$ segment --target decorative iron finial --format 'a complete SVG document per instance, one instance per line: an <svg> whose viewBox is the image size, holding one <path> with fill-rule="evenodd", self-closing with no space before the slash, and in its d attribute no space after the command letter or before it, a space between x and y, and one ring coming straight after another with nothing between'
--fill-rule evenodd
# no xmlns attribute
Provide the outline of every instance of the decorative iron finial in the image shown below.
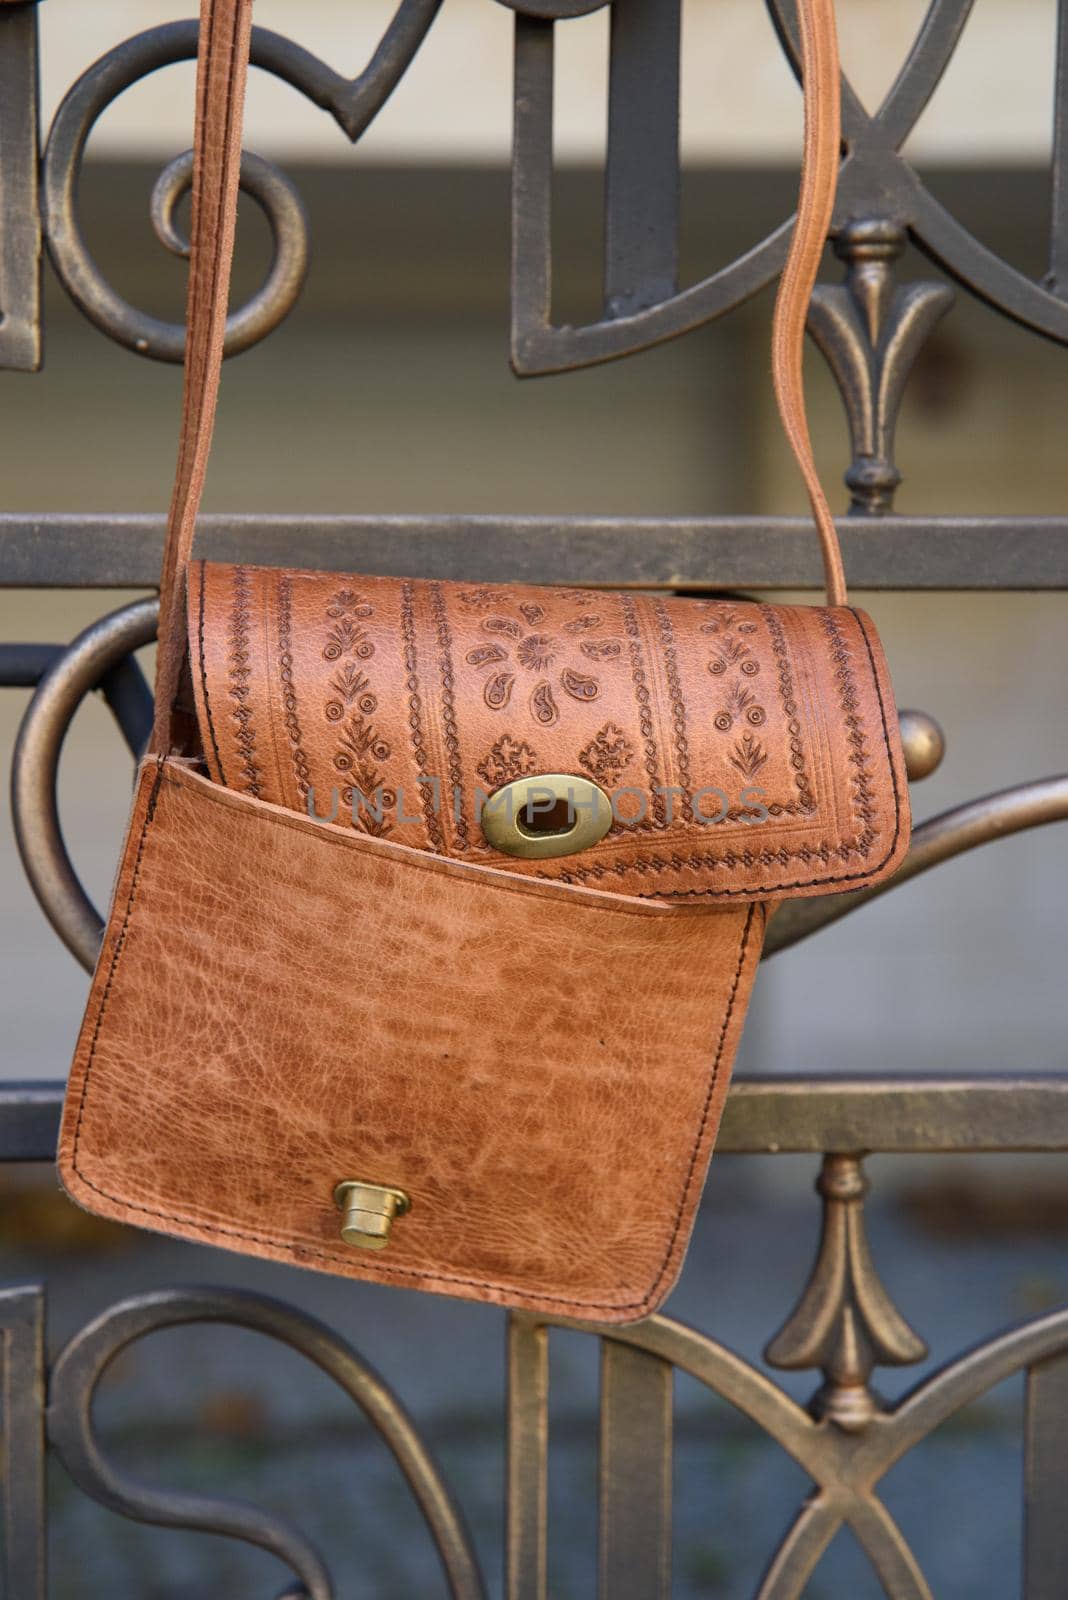
<svg viewBox="0 0 1068 1600"><path fill-rule="evenodd" d="M825 1381L809 1404L814 1416L828 1418L847 1432L861 1432L883 1404L868 1382L875 1365L904 1366L923 1360L928 1349L896 1309L877 1274L867 1243L862 1206L868 1188L859 1155L832 1154L825 1156L816 1187L823 1200L823 1228L817 1259L796 1309L765 1350L765 1358L773 1365L786 1370L822 1369Z"/></svg>
<svg viewBox="0 0 1068 1600"><path fill-rule="evenodd" d="M894 439L899 408L907 378L927 337L955 301L952 288L924 281L895 287L894 264L904 250L906 236L902 225L878 218L847 222L834 241L835 252L846 264L844 285L816 287L809 312L808 329L835 375L849 421L853 459L845 475L853 511L876 515L890 510L901 476L894 459Z"/></svg>

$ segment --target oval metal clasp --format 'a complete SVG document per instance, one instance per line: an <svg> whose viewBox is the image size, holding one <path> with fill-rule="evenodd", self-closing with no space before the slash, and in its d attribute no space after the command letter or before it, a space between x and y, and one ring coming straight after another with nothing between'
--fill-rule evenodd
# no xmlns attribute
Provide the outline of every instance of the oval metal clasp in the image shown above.
<svg viewBox="0 0 1068 1600"><path fill-rule="evenodd" d="M518 779L496 791L482 806L481 827L488 843L505 854L528 859L543 859L575 854L601 841L613 823L612 805L606 793L590 779L572 774L547 773Z"/></svg>

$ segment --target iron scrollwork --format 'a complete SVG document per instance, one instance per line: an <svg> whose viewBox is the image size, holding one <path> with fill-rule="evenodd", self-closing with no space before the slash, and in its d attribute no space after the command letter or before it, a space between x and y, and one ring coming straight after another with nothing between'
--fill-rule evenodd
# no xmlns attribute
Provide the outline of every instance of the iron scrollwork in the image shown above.
<svg viewBox="0 0 1068 1600"><path fill-rule="evenodd" d="M131 306L103 276L88 248L77 213L78 183L89 135L97 119L125 89L163 67L197 57L198 23L183 21L152 28L125 41L92 65L70 89L56 113L44 153L42 176L45 239L54 268L71 298L98 328L134 352L164 361L181 362L184 349L184 323L163 321ZM332 115L341 130L355 143L378 114L414 57L438 11L442 0L403 0L366 69L356 79L348 79L293 42L266 29L253 29L251 56L253 64L283 80ZM268 335L288 314L300 293L308 258L307 221L300 198L289 179L273 164L246 153L242 161L241 186L261 205L270 227L274 252L265 282L249 302L228 317L225 351L229 356L244 350ZM187 152L168 165L156 182L151 205L152 224L161 243L174 254L188 255L188 244L174 224L174 210L191 183L192 155Z"/></svg>
<svg viewBox="0 0 1068 1600"><path fill-rule="evenodd" d="M607 292L602 320L580 327L554 326L550 321L553 29L557 8L519 6L516 39L516 195L513 276L513 364L520 374L562 371L628 355L691 330L733 308L770 282L782 267L791 224L786 220L743 256L696 284L665 294L657 281L632 282L625 298ZM1035 282L984 247L933 197L900 151L938 86L959 43L974 0L932 0L912 49L878 111L869 114L845 77L842 86L844 157L832 235L861 218L898 229L966 288L1009 317L1055 340L1068 343L1068 307L1054 266L1045 281ZM614 84L625 94L638 74L659 88L651 114L678 130L678 86L665 83L677 45L664 21L656 37L632 19L628 28L613 29L609 117L612 125ZM677 184L677 138L673 157L663 139L659 164L632 162L632 200L657 207L657 192ZM785 0L766 0L776 31L796 74L798 67L796 12ZM643 270L634 229L620 248L630 256L615 260L609 227L606 287L616 274ZM1054 193L1063 189L1063 111L1055 116ZM1068 206L1055 207L1051 263L1061 261ZM675 244L665 241L662 223L656 248L660 263ZM1061 73L1060 94L1068 90L1068 74ZM621 9L640 13L642 4Z"/></svg>
<svg viewBox="0 0 1068 1600"><path fill-rule="evenodd" d="M323 1558L297 1529L247 1503L159 1489L138 1482L116 1468L102 1449L93 1430L93 1393L107 1368L130 1343L164 1329L201 1322L224 1323L252 1330L295 1350L322 1370L363 1413L390 1450L433 1537L453 1600L485 1600L484 1584L461 1511L410 1416L385 1382L338 1336L319 1321L275 1300L235 1290L173 1289L142 1295L110 1307L71 1339L54 1363L49 1383L48 1443L82 1491L122 1516L156 1525L221 1534L257 1545L278 1557L299 1577L299 1586L285 1591L290 1600L333 1600L336 1592Z"/></svg>
<svg viewBox="0 0 1068 1600"><path fill-rule="evenodd" d="M932 1600L931 1592L909 1543L876 1491L888 1470L950 1417L1012 1375L1025 1370L1031 1390L1064 1386L1068 1333L1068 1311L1060 1311L1010 1330L937 1370L891 1407L878 1407L844 1427L827 1415L813 1416L754 1366L707 1336L659 1314L629 1328L604 1329L585 1324L562 1324L601 1334L603 1351L618 1346L642 1358L608 1370L602 1381L602 1412L637 1413L660 1424L641 1433L646 1494L635 1494L633 1472L621 1469L638 1442L635 1434L602 1432L600 1488L601 1575L634 1571L625 1561L637 1533L644 1581L601 1591L670 1597L671 1527L667 1491L656 1492L660 1462L670 1458L670 1414L656 1403L666 1374L686 1372L753 1421L806 1471L815 1485L773 1553L754 1600L799 1600L838 1530L850 1527L887 1595L896 1600ZM544 1476L549 1444L548 1324L523 1316L512 1317L509 1363L511 1492L509 1546L516 1582L514 1596L543 1593L537 1586L545 1571ZM1049 1470L1052 1429L1036 1441L1038 1393L1027 1413L1028 1459ZM1028 1566L1051 1536L1047 1518L1059 1516L1052 1494L1027 1534ZM917 1342L898 1359L917 1359Z"/></svg>

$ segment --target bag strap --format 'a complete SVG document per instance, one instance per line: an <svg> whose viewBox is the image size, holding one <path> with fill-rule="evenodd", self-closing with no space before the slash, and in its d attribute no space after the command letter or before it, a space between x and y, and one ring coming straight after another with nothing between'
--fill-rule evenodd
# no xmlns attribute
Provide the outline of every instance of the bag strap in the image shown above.
<svg viewBox="0 0 1068 1600"><path fill-rule="evenodd" d="M223 351L240 177L242 122L251 37L252 0L201 0L197 79L187 331L180 444L162 565L154 724L150 750L166 754L173 746L174 708L185 651L185 569L191 554L213 431ZM822 548L828 605L843 605L848 598L837 532L815 463L806 415L803 380L804 335L808 309L832 215L840 157L840 76L833 0L798 0L804 97L804 152L798 210L775 307L772 344L774 386L783 426L805 482Z"/></svg>

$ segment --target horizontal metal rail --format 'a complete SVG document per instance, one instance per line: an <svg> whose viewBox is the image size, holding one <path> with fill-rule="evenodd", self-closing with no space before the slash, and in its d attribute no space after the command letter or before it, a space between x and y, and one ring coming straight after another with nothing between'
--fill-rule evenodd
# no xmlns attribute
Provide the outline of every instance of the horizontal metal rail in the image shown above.
<svg viewBox="0 0 1068 1600"><path fill-rule="evenodd" d="M565 585L710 590L817 590L823 586L819 552L810 523L801 517L664 518L464 515L301 516L254 514L214 514L201 518L197 553L216 560L483 582L511 580ZM889 515L844 517L838 523L848 575L854 590L1062 590L1068 588L1068 518L905 517ZM69 588L154 588L158 584L164 528L163 515L0 514L0 587Z"/></svg>
<svg viewBox="0 0 1068 1600"><path fill-rule="evenodd" d="M720 1154L935 1153L1051 1153L1068 1151L1068 1075L958 1077L737 1076L732 1086L716 1146ZM17 1081L0 1084L0 1162L50 1162L54 1159L64 1088L62 1081Z"/></svg>

